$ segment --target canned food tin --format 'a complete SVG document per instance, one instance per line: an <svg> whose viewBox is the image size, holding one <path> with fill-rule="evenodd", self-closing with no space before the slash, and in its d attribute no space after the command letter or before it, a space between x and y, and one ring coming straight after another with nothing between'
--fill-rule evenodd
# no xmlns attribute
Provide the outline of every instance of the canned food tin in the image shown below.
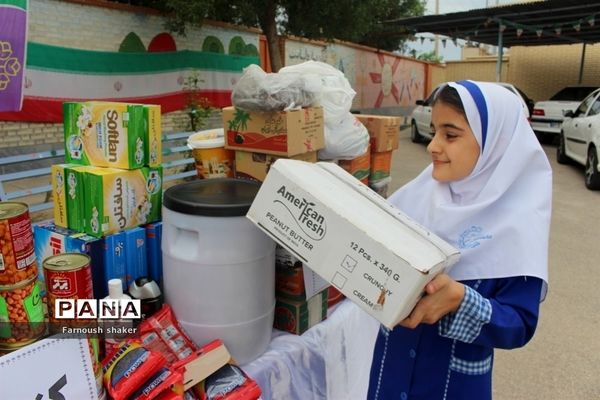
<svg viewBox="0 0 600 400"><path fill-rule="evenodd" d="M23 340L18 342L10 343L5 342L0 344L0 356L8 354L14 351L18 350L31 344L43 338L45 334L45 330L42 333L35 337L33 337L27 340Z"/></svg>
<svg viewBox="0 0 600 400"><path fill-rule="evenodd" d="M27 204L16 202L0 202L0 285L12 285L28 279L37 275L37 267L34 250L32 229Z"/></svg>
<svg viewBox="0 0 600 400"><path fill-rule="evenodd" d="M64 325L79 325L74 321L56 320L55 305L56 299L93 299L92 277L90 263L90 257L84 254L74 253L64 253L46 258L43 263L44 274L47 287L48 311L51 330L56 331L58 327L57 321ZM81 322L89 325L90 320Z"/></svg>
<svg viewBox="0 0 600 400"><path fill-rule="evenodd" d="M37 280L37 275L28 280L14 285L0 286L0 345L7 343L9 344L27 342L38 337L45 332L45 328L43 302L40 293L40 289Z"/></svg>

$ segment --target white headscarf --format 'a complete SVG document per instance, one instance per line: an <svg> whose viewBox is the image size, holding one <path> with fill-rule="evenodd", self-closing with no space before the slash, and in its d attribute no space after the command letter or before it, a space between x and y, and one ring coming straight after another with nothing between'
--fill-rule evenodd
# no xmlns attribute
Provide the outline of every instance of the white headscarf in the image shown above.
<svg viewBox="0 0 600 400"><path fill-rule="evenodd" d="M448 272L450 276L457 280L487 279L520 276L534 276L544 280L541 299L545 297L548 279L547 263L552 189L552 171L546 156L527 121L519 99L512 92L494 83L466 81L447 83L459 93L466 113L468 122L480 146L481 153L474 169L469 176L459 181L442 183L432 179L432 165L428 166L419 176L394 193L388 201L460 250L462 259Z"/></svg>

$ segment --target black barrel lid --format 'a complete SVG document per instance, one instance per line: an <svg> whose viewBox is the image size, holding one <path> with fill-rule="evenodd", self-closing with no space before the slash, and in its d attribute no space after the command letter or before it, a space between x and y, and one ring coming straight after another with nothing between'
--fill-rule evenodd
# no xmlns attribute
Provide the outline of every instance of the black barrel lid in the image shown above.
<svg viewBox="0 0 600 400"><path fill-rule="evenodd" d="M254 181L229 178L220 178L216 179L201 179L176 185L166 190L164 194L163 206L170 210L185 214L205 216L224 217L245 216L249 209L260 187L260 183Z"/></svg>

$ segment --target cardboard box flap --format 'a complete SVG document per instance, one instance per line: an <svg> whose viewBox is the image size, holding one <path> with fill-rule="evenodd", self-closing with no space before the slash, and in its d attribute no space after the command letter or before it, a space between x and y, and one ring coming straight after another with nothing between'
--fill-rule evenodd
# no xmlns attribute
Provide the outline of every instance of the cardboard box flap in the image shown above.
<svg viewBox="0 0 600 400"><path fill-rule="evenodd" d="M425 229L357 180L340 167L332 163L322 163L312 164L295 160L279 159L271 168L289 177L293 177L292 182L301 182L303 187L310 193L319 193L319 201L334 210L340 215L352 215L354 224L371 238L393 251L394 254L422 273L427 273L441 264L447 266L456 262L459 256L458 250ZM289 193L295 193L295 188L290 184L288 188L279 189ZM401 242L396 239L400 237L404 238ZM360 196L352 195L357 192Z"/></svg>

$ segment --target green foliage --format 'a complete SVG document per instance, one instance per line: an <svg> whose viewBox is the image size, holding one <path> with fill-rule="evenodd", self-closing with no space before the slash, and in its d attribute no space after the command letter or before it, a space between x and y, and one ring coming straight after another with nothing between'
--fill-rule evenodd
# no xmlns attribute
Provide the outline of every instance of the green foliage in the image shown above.
<svg viewBox="0 0 600 400"><path fill-rule="evenodd" d="M419 54L417 58L417 59L436 63L442 63L443 61L443 57L438 55L436 56L435 52L433 49L432 51L424 53Z"/></svg>
<svg viewBox="0 0 600 400"><path fill-rule="evenodd" d="M364 1L342 0L303 0L302 2L290 1L286 5L287 17L286 30L296 35L318 39L339 39L391 51L398 50L406 38L397 34L392 24L384 24L383 22L405 17L423 15L425 8L424 0L372 0ZM304 10L315 10L309 14Z"/></svg>
<svg viewBox="0 0 600 400"><path fill-rule="evenodd" d="M279 34L289 34L316 39L340 39L392 51L400 49L407 36L400 35L392 24L386 24L382 22L407 17L423 15L425 8L425 0L283 0L137 0L144 5L156 8L165 12L168 18L166 29L179 34L185 34L186 24L199 26L205 18L227 22L235 24L261 28L271 41L273 32Z"/></svg>
<svg viewBox="0 0 600 400"><path fill-rule="evenodd" d="M208 119L214 110L207 98L202 96L200 86L203 81L197 71L194 71L184 79L183 90L186 95L186 105L184 110L188 115L190 119L189 129L192 131L196 131L205 126Z"/></svg>

